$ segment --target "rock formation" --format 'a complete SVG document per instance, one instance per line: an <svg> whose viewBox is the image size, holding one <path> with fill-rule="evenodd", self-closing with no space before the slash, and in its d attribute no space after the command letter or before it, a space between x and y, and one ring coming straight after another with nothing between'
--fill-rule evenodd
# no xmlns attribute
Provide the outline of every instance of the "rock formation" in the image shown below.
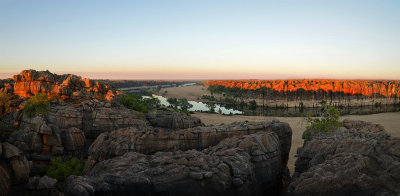
<svg viewBox="0 0 400 196"><path fill-rule="evenodd" d="M221 140L235 136L247 135L263 131L275 132L279 137L282 159L286 165L291 144L291 140L292 130L288 124L277 121L271 122L247 123L234 123L234 124L192 128L173 131L160 128L156 128L148 127L144 129L130 128L121 129L109 132L102 133L93 143L88 150L89 156L86 166L86 171L90 170L97 162L117 156L120 156L127 152L136 152L146 154L152 154L158 152L171 152L179 150L184 151L184 150L195 149L201 150L218 144Z"/></svg>
<svg viewBox="0 0 400 196"><path fill-rule="evenodd" d="M310 107L319 106L321 101L325 101L333 105L341 106L345 107L352 106L362 107L368 105L374 105L379 106L382 104L399 104L400 92L400 81L392 80L345 80L323 79L294 79L290 80L211 80L206 83L215 93L228 92L246 99L254 100L256 96L258 100L257 105L265 104L270 107L279 106L282 104L288 107Z"/></svg>
<svg viewBox="0 0 400 196"><path fill-rule="evenodd" d="M85 176L70 176L65 183L65 189L67 193L75 195L111 194L126 195L130 194L147 195L249 195L278 194L281 190L282 171L285 166L282 162L279 138L276 133L263 131L253 134L223 139L218 145L207 148L201 151L195 150L164 152L158 152L153 155L146 155L135 152L128 152L120 156L100 162Z"/></svg>
<svg viewBox="0 0 400 196"><path fill-rule="evenodd" d="M0 195L7 195L8 191L10 190L10 186L20 185L21 186L28 181L29 175L29 164L27 160L21 151L16 147L6 142L0 142Z"/></svg>
<svg viewBox="0 0 400 196"><path fill-rule="evenodd" d="M116 95L116 91L111 88L111 86L104 84L99 81L95 81L87 79L82 79L78 76L69 74L61 75L54 74L48 71L23 70L20 74L14 76L13 79L15 82L13 85L13 91L15 95L18 95L26 98L38 93L43 92L47 93L50 95L59 96L64 99L79 99L101 97L107 100L111 100Z"/></svg>
<svg viewBox="0 0 400 196"><path fill-rule="evenodd" d="M152 126L157 127L161 127L175 129L183 129L190 128L203 125L199 119L195 117L192 117L184 113L180 113L168 111L159 110L155 112L147 114L146 117Z"/></svg>
<svg viewBox="0 0 400 196"><path fill-rule="evenodd" d="M87 149L93 141L101 133L125 127L146 127L148 123L143 120L139 119L139 113L117 105L112 106L111 102L94 100L84 101L79 104L75 104L67 102L62 104L57 104L51 105L49 114L42 116L38 116L31 118L26 117L23 113L14 121L19 122L19 130L14 132L13 136L8 140L13 144L23 151L27 155L28 160L33 161L33 173L35 174L53 158L57 156L77 157L82 158L87 157Z"/></svg>
<svg viewBox="0 0 400 196"><path fill-rule="evenodd" d="M294 195L311 195L313 194L320 195L400 195L400 139L391 137L384 131L383 127L379 125L361 121L344 120L343 123L344 127L334 131L326 133L322 133L313 131L307 131L303 134L305 141L303 147L298 150L298 154L293 181L290 185L290 192Z"/></svg>

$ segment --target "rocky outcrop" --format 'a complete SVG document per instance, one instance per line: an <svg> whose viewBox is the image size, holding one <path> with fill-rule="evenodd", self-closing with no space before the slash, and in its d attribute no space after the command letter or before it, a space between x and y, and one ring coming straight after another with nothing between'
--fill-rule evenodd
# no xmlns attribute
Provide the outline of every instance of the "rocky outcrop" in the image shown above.
<svg viewBox="0 0 400 196"><path fill-rule="evenodd" d="M28 160L33 161L32 173L36 174L53 158L57 156L75 157L84 158L87 156L87 149L93 141L101 133L125 127L146 127L147 123L143 120L138 119L140 113L118 106L106 101L90 100L92 101L84 101L79 104L65 103L52 105L48 115L29 118L21 114L20 130L14 132L13 136L8 140L13 144L26 153Z"/></svg>
<svg viewBox="0 0 400 196"><path fill-rule="evenodd" d="M24 70L19 74L14 76L13 79L15 82L13 86L13 91L15 95L18 95L26 98L38 93L43 92L56 97L58 96L64 99L76 99L74 100L93 98L103 98L107 100L112 100L117 92L109 85L104 84L99 81L95 81L87 79L82 79L78 76L70 74L60 75L54 74L48 71Z"/></svg>
<svg viewBox="0 0 400 196"><path fill-rule="evenodd" d="M135 152L128 152L121 156L106 160L99 163L86 175L80 177L72 176L67 179L64 188L68 194L77 195L109 194L128 195L136 194L141 195L253 195L276 194L280 192L281 170L286 166L282 164L279 138L275 132L263 132L254 134L223 139L217 146L207 148L201 151L194 150L167 152L158 152L153 155L146 155Z"/></svg>
<svg viewBox="0 0 400 196"><path fill-rule="evenodd" d="M147 120L149 121L152 126L157 127L161 127L175 129L181 129L192 128L197 126L201 126L203 125L199 118L193 117L184 113L181 113L169 111L157 110L146 115Z"/></svg>
<svg viewBox="0 0 400 196"><path fill-rule="evenodd" d="M223 125L203 127L198 127L173 131L165 129L148 127L143 129L132 128L121 129L101 134L93 143L88 150L89 156L86 166L86 171L90 170L97 162L117 156L120 156L127 152L137 152L145 154L151 154L162 151L164 152L171 151L195 149L201 150L218 144L221 140L235 136L247 135L263 131L274 132L279 136L282 159L286 165L291 144L291 139L292 131L290 127L287 123L276 121L270 122L246 123L235 123L227 125Z"/></svg>
<svg viewBox="0 0 400 196"><path fill-rule="evenodd" d="M298 154L293 181L290 185L290 192L294 195L310 195L312 194L321 195L400 195L400 139L391 137L385 132L383 127L379 125L361 121L357 121L345 120L342 127L337 130L326 133L311 131L306 131L304 135L305 142L302 148L298 149Z"/></svg>
<svg viewBox="0 0 400 196"><path fill-rule="evenodd" d="M29 164L27 160L21 151L16 147L6 142L0 142L0 195L7 195L8 191L10 190L10 186L19 185L23 184L27 182L29 177Z"/></svg>

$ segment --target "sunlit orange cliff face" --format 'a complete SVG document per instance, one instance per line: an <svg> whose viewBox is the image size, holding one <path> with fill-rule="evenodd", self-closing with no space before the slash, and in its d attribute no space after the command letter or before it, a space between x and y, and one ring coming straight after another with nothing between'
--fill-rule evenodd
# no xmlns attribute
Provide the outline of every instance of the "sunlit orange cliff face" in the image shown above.
<svg viewBox="0 0 400 196"><path fill-rule="evenodd" d="M207 82L207 86L221 86L227 88L236 88L244 90L258 90L267 89L276 91L282 93L301 91L324 91L328 93L341 93L349 95L360 95L368 97L384 97L389 98L400 97L400 81L396 80L345 80L323 79L305 79L299 80L294 80L212 80Z"/></svg>

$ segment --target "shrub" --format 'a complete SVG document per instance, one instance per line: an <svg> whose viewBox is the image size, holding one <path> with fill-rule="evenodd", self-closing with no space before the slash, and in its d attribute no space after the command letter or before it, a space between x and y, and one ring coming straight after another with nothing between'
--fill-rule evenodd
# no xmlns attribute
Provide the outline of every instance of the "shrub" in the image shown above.
<svg viewBox="0 0 400 196"><path fill-rule="evenodd" d="M324 110L321 117L313 118L312 118L310 113L308 114L307 115L306 120L309 124L307 127L307 129L315 131L327 132L331 130L336 129L340 126L342 125L339 121L340 113L337 109L332 106L327 106L323 103L323 108Z"/></svg>
<svg viewBox="0 0 400 196"><path fill-rule="evenodd" d="M52 178L56 178L58 182L63 182L69 177L67 176L74 175L79 176L83 175L83 170L84 166L82 162L78 159L74 158L70 160L64 160L61 158L56 158L51 160L50 164L46 172L46 175Z"/></svg>
<svg viewBox="0 0 400 196"><path fill-rule="evenodd" d="M50 108L50 102L46 93L39 93L29 98L25 106L24 107L24 113L29 117L31 117L43 114L47 114Z"/></svg>
<svg viewBox="0 0 400 196"><path fill-rule="evenodd" d="M159 108L161 105L161 103L159 99L152 97L150 98L140 98L139 101L140 102L146 106L148 110L152 110L156 108Z"/></svg>
<svg viewBox="0 0 400 196"><path fill-rule="evenodd" d="M128 108L139 112L147 113L148 111L147 107L141 102L139 96L131 95L125 95L120 97L119 96L118 102Z"/></svg>

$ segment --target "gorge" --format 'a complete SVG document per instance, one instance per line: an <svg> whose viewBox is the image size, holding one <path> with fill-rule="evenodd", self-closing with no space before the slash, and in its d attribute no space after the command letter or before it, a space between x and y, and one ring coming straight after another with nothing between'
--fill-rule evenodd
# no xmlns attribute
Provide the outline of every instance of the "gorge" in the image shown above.
<svg viewBox="0 0 400 196"><path fill-rule="evenodd" d="M400 144L400 140L387 134L381 125L360 121L343 120L341 127L326 133L309 130L304 131L304 145L298 149L295 171L291 177L288 167L289 152L292 145L292 129L288 123L276 120L259 122L251 122L247 121L216 125L204 125L200 119L165 107L155 108L145 113L129 109L119 102L119 97L125 95L102 81L83 79L75 75L59 75L46 71L25 70L11 79L1 81L0 90L2 94L0 152L0 195L199 195L307 195L312 194L323 195L361 195L365 193L372 195L396 195L400 193ZM80 175L68 175L64 181L49 177L45 171L57 157L64 160L77 159L82 163L83 167ZM30 114L26 112L27 106L37 99L38 95L45 95L44 112Z"/></svg>

